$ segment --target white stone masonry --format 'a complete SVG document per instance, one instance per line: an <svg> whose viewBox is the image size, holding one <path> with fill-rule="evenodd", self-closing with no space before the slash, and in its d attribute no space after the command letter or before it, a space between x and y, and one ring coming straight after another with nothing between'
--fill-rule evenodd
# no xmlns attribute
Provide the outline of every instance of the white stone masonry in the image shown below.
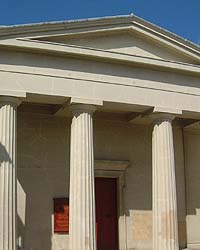
<svg viewBox="0 0 200 250"><path fill-rule="evenodd" d="M175 172L174 150L173 137L172 124L173 116L168 114L157 114L157 118L155 122L153 130L152 147L152 156L153 178L153 250L179 250L178 235L177 207L176 185Z"/></svg>
<svg viewBox="0 0 200 250"><path fill-rule="evenodd" d="M80 104L72 104L71 109L73 116L71 127L71 142L70 165L70 241L70 250L96 250L96 233L95 226L96 228L95 217L95 205L94 182L94 166L93 143L93 120L92 115L96 108L92 105Z"/></svg>
<svg viewBox="0 0 200 250"><path fill-rule="evenodd" d="M12 97L0 97L0 250L16 250L16 204L16 178L17 180L16 171L16 113L17 107L20 103L19 99Z"/></svg>

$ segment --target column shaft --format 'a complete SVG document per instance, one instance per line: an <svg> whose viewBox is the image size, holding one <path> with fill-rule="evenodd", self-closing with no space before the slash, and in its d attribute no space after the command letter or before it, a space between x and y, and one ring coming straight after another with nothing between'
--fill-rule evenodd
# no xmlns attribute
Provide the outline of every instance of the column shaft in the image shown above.
<svg viewBox="0 0 200 250"><path fill-rule="evenodd" d="M175 175L174 147L173 142L172 119L171 117L168 117L157 120L155 124L153 129L152 148L152 156L153 178L153 250L179 250L178 239L178 232L177 209L176 184Z"/></svg>
<svg viewBox="0 0 200 250"><path fill-rule="evenodd" d="M94 182L94 167L93 144L93 127L92 114L94 110L95 110L93 106L83 105L73 105L72 107L73 117L71 127L71 138L70 171L70 250L96 250L95 215L95 205Z"/></svg>
<svg viewBox="0 0 200 250"><path fill-rule="evenodd" d="M0 250L16 250L16 111L19 101L17 98L5 97L0 97Z"/></svg>

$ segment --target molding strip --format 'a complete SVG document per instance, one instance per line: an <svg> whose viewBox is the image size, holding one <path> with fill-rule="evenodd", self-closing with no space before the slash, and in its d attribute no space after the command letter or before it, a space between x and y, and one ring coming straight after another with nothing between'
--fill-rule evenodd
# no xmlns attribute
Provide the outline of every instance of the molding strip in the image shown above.
<svg viewBox="0 0 200 250"><path fill-rule="evenodd" d="M130 162L128 161L124 161L108 160L95 160L95 165L94 163L95 169L96 170L113 171L125 171L126 169L130 164Z"/></svg>

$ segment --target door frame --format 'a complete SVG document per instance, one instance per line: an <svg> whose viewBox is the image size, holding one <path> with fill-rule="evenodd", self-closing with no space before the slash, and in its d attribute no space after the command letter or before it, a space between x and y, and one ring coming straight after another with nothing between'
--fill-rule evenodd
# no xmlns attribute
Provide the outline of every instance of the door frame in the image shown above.
<svg viewBox="0 0 200 250"><path fill-rule="evenodd" d="M95 160L95 177L109 178L113 178L117 179L117 194L118 214L118 240L119 250L127 250L127 233L126 219L125 204L124 200L125 186L125 173L126 169L129 165L129 161L123 161L103 160Z"/></svg>

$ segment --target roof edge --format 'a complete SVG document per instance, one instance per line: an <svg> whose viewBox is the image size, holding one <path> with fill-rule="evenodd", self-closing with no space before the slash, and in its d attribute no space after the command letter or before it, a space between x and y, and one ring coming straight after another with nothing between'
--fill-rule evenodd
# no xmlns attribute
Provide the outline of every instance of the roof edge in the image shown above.
<svg viewBox="0 0 200 250"><path fill-rule="evenodd" d="M200 52L200 45L197 44L161 27L133 14L128 15L110 16L92 18L80 19L61 21L57 21L43 22L37 23L25 24L6 26L0 26L0 36L8 36L12 35L32 33L50 31L56 31L54 30L60 31L69 29L86 27L95 26L99 26L108 24L131 24L131 22L137 22L154 30L170 38L177 40L177 41L186 45Z"/></svg>

